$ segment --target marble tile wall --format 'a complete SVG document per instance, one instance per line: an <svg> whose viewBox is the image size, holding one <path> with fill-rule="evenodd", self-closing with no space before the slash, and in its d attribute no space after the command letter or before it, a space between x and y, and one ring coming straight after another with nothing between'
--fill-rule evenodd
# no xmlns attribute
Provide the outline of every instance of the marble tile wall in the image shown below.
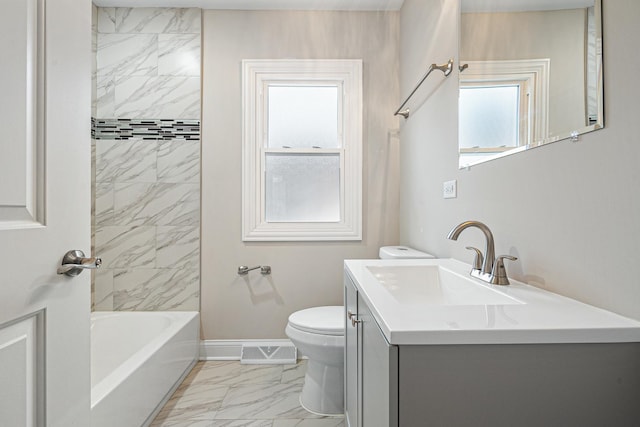
<svg viewBox="0 0 640 427"><path fill-rule="evenodd" d="M97 76L97 30L98 8L92 4L92 23L91 27L92 33L92 92L91 115L92 118L96 117L97 111L96 109L97 105L97 82L96 84Z"/></svg>
<svg viewBox="0 0 640 427"><path fill-rule="evenodd" d="M94 240L95 232L95 146L94 124L96 115L97 97L96 77L97 73L97 23L98 9L96 5L92 4L92 21L91 25L92 39L92 53L91 100L91 119L92 123L91 128L91 192L91 253L95 255L95 244ZM92 309L94 309L96 297L95 290L95 273L92 269L91 276L91 297Z"/></svg>
<svg viewBox="0 0 640 427"><path fill-rule="evenodd" d="M201 36L201 9L143 8L97 8L97 41L96 74L97 118L160 119L200 119L200 58Z"/></svg>
<svg viewBox="0 0 640 427"><path fill-rule="evenodd" d="M94 138L94 248L103 260L102 268L94 273L94 310L199 310L200 204L200 33L201 17L198 9L152 8L96 8L96 34L95 105L92 131Z"/></svg>

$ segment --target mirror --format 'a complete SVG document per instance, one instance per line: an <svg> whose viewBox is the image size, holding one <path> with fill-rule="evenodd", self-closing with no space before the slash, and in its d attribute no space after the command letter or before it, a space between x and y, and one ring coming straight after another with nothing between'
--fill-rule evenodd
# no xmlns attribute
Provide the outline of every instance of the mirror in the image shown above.
<svg viewBox="0 0 640 427"><path fill-rule="evenodd" d="M459 125L459 167L462 168L567 138L576 138L581 134L603 128L602 42L601 37L601 0L461 0L460 36Z"/></svg>

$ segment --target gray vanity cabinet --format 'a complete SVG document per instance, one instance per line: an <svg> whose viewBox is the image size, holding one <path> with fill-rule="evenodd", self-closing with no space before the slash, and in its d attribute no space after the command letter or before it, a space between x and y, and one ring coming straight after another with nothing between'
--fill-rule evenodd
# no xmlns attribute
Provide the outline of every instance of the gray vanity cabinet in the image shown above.
<svg viewBox="0 0 640 427"><path fill-rule="evenodd" d="M361 409L362 426L381 426L398 427L398 346L390 345L387 341L366 304L362 300L359 295L358 302L358 329L360 341L360 350L358 360L362 375L360 381L361 386L359 398Z"/></svg>
<svg viewBox="0 0 640 427"><path fill-rule="evenodd" d="M345 308L353 315L353 321L346 315L345 380L345 403L346 423L348 427L463 427L492 426L497 427L582 426L640 426L640 343L507 344L397 345L389 344L350 277L345 273Z"/></svg>
<svg viewBox="0 0 640 427"><path fill-rule="evenodd" d="M372 315L369 308L359 295L350 279L345 277L345 305L347 312L345 334L346 340L345 349L345 406L346 426L351 427L398 427L398 347L389 344Z"/></svg>
<svg viewBox="0 0 640 427"><path fill-rule="evenodd" d="M345 321L345 390L344 396L345 402L345 423L347 427L359 427L359 405L358 401L359 387L358 379L361 375L358 371L358 330L357 325L352 325L351 316L358 313L357 298L357 291L350 279L345 276L345 280L344 297L346 314Z"/></svg>

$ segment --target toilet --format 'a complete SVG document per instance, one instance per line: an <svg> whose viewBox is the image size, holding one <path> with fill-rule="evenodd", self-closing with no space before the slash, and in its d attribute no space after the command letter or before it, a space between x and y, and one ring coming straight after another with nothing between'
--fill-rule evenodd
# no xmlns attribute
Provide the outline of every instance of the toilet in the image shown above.
<svg viewBox="0 0 640 427"><path fill-rule="evenodd" d="M302 391L300 397L300 403L307 411L319 415L329 416L342 415L344 411L344 338L345 319L344 306L324 306L304 309L290 315L285 333L302 354L308 357L307 368ZM431 255L405 246L387 246L380 248L379 255L381 259L418 259L435 258Z"/></svg>

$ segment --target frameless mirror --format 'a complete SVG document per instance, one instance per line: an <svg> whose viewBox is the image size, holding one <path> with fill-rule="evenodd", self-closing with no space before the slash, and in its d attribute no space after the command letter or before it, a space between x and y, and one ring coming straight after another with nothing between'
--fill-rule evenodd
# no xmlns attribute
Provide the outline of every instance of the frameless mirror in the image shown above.
<svg viewBox="0 0 640 427"><path fill-rule="evenodd" d="M571 138L603 127L602 45L601 32L601 0L461 0L460 36L459 127L459 164L461 168L564 139Z"/></svg>

